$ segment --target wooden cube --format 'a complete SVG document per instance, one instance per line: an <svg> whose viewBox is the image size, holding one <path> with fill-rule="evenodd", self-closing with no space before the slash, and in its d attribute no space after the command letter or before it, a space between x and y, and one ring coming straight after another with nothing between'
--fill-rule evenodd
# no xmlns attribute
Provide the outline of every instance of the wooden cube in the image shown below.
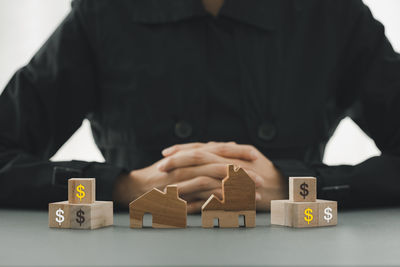
<svg viewBox="0 0 400 267"><path fill-rule="evenodd" d="M299 228L310 227L317 227L319 223L319 204L316 202L292 202L288 200L272 200L271 203L271 224L293 227Z"/></svg>
<svg viewBox="0 0 400 267"><path fill-rule="evenodd" d="M95 202L95 179L93 178L72 178L68 180L68 200L70 204L91 204Z"/></svg>
<svg viewBox="0 0 400 267"><path fill-rule="evenodd" d="M292 212L288 210L293 207L289 204L289 200L272 200L271 203L271 224L276 225L288 226L292 226Z"/></svg>
<svg viewBox="0 0 400 267"><path fill-rule="evenodd" d="M298 228L309 227L317 227L319 222L319 204L315 202L293 202L289 203L290 206L287 211L292 213L291 218L291 226Z"/></svg>
<svg viewBox="0 0 400 267"><path fill-rule="evenodd" d="M321 200L317 199L317 203L319 204L319 221L318 225L321 226L330 226L337 225L338 220L337 217L337 202L335 201L325 200Z"/></svg>
<svg viewBox="0 0 400 267"><path fill-rule="evenodd" d="M63 201L61 202L49 203L49 212L48 216L49 220L48 226L52 228L70 228L70 207L68 203L68 201Z"/></svg>
<svg viewBox="0 0 400 267"><path fill-rule="evenodd" d="M312 177L290 177L289 180L289 200L295 202L315 202L316 200L316 178Z"/></svg>
<svg viewBox="0 0 400 267"><path fill-rule="evenodd" d="M97 201L91 204L70 204L70 228L75 229L95 229L112 225L113 223L113 201Z"/></svg>

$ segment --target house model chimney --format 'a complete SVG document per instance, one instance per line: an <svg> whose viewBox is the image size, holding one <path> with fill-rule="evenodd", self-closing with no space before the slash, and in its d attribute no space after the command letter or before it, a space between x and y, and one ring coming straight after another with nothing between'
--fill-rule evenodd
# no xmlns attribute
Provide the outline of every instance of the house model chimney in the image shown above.
<svg viewBox="0 0 400 267"><path fill-rule="evenodd" d="M168 185L166 188L166 194L175 197L173 198L178 198L178 190L176 185Z"/></svg>

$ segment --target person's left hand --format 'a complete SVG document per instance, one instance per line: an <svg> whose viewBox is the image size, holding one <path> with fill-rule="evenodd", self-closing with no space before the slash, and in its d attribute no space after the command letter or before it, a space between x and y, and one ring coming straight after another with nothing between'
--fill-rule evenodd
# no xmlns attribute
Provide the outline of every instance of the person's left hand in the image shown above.
<svg viewBox="0 0 400 267"><path fill-rule="evenodd" d="M287 198L287 183L271 161L252 145L241 145L233 142L225 143L210 142L208 143L192 143L177 145L164 149L162 153L165 158L162 160L158 167L160 171L170 172L175 169L203 164L216 163L225 163L229 162L238 166L242 167L246 170L256 174L257 178L257 210L265 211L270 209L270 201L274 199L283 199ZM194 183L190 180L185 182L185 187L190 189L190 183ZM199 155L204 155L203 158L199 158ZM201 201L204 202L208 197ZM212 154L214 156L206 156ZM196 156L192 156L194 153Z"/></svg>

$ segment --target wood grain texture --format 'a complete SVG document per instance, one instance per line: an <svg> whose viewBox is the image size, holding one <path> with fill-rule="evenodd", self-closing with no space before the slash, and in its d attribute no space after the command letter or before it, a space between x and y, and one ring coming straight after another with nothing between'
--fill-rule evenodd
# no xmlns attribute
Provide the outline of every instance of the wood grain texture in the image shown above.
<svg viewBox="0 0 400 267"><path fill-rule="evenodd" d="M318 203L314 202L293 202L289 200L272 200L271 203L271 224L275 225L279 225L299 228L310 227L314 227L318 226L319 217L319 207ZM308 208L307 215L305 212Z"/></svg>
<svg viewBox="0 0 400 267"><path fill-rule="evenodd" d="M187 204L185 200L179 198L178 193L177 185L170 185L166 187L165 193L155 188L144 194L129 204L130 220L130 228L142 228L143 224L143 217L145 213L150 213L152 216L152 228L185 228L187 223Z"/></svg>
<svg viewBox="0 0 400 267"><path fill-rule="evenodd" d="M292 206L287 204L291 201L287 200L272 200L271 203L271 212L270 210L271 216L271 224L274 225L288 226L292 226L292 214L293 214L292 210Z"/></svg>
<svg viewBox="0 0 400 267"><path fill-rule="evenodd" d="M337 224L337 201L321 200L317 199L316 202L292 202L288 200L275 200L271 201L271 225L279 225L299 228L310 227L333 226ZM307 212L312 215L312 221L307 221L310 217L305 213L306 209L311 209ZM330 209L325 212L326 207Z"/></svg>
<svg viewBox="0 0 400 267"><path fill-rule="evenodd" d="M75 229L91 229L91 230L113 225L113 201L96 201L91 204L70 204L70 228ZM84 220L83 222L81 221L83 216ZM79 211L81 214L77 215Z"/></svg>
<svg viewBox="0 0 400 267"><path fill-rule="evenodd" d="M61 228L84 229L95 229L113 225L113 202L109 201L95 201L95 203L89 204L71 204L66 201L51 203L49 205L49 227L54 228ZM64 212L64 220L61 224L56 221L56 212L60 207ZM78 217L77 213L78 211L82 211ZM82 219L81 223L78 222Z"/></svg>
<svg viewBox="0 0 400 267"><path fill-rule="evenodd" d="M239 227L239 220L240 216L244 216L244 227L248 228L251 227L255 227L255 223L256 211L246 210L248 211L227 211L212 210L208 211L204 211L202 214L202 228L214 228L214 219L218 219L219 227L222 228L234 228Z"/></svg>
<svg viewBox="0 0 400 267"><path fill-rule="evenodd" d="M315 202L316 200L317 193L316 186L316 178L314 177L290 177L289 180L289 199L290 201L299 202ZM304 187L308 192L308 194L304 196L304 192L301 188L302 184L305 184Z"/></svg>
<svg viewBox="0 0 400 267"><path fill-rule="evenodd" d="M337 225L338 221L337 210L337 203L336 201L324 200L317 199L317 203L319 204L319 221L318 225L321 226L332 226ZM328 214L332 214L332 218L330 220L330 215ZM328 208L328 210L324 210Z"/></svg>
<svg viewBox="0 0 400 267"><path fill-rule="evenodd" d="M49 203L48 208L49 208L48 217L49 220L48 225L51 228L70 228L70 207L68 203L68 201L63 201L61 202ZM60 214L63 217L57 216L56 212L60 209L61 210ZM61 220L59 219L63 218L63 222L57 222L56 219Z"/></svg>
<svg viewBox="0 0 400 267"><path fill-rule="evenodd" d="M227 175L222 181L222 200L219 200L214 194L206 201L202 207L202 210L217 210L232 211L251 210L255 210L256 206L255 197L255 183L247 174L242 168L235 168L234 165L227 165Z"/></svg>
<svg viewBox="0 0 400 267"><path fill-rule="evenodd" d="M313 227L317 227L318 225L319 217L319 207L318 203L314 202L289 202L288 204L292 206L292 207L288 209L289 213L291 210L292 214L292 220L291 225L294 227L298 228ZM307 218L312 220L308 221L306 220ZM307 212L309 215L306 214L306 210L308 210Z"/></svg>
<svg viewBox="0 0 400 267"><path fill-rule="evenodd" d="M235 168L234 165L227 165L227 176L222 181L222 200L218 199L214 194L206 201L202 207L202 225L206 228L210 227L210 218L219 218L219 227L238 227L238 215L245 215L245 220L249 220L245 227L255 227L255 211L256 207L255 194L255 183L242 168Z"/></svg>
<svg viewBox="0 0 400 267"><path fill-rule="evenodd" d="M95 202L96 193L95 183L95 179L93 178L72 178L68 180L68 200L70 204L91 204ZM76 190L79 185L83 185L84 189L85 196L81 199L76 196L80 194L82 194Z"/></svg>

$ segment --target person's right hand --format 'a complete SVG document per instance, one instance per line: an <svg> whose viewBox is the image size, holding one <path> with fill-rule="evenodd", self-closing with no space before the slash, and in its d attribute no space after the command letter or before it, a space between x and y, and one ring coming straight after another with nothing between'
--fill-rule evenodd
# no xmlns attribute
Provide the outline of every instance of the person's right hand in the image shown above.
<svg viewBox="0 0 400 267"><path fill-rule="evenodd" d="M199 212L202 203L206 200L213 194L222 199L221 184L222 179L226 177L226 167L229 162L222 162L216 159L214 164L212 159L207 165L199 161L199 165L178 168L168 172L160 171L159 161L146 168L131 171L130 173L124 174L117 178L114 188L113 195L116 202L122 205L127 205L133 200L140 196L144 193L154 188L157 188L163 191L167 185L178 184L179 195L188 202L188 213ZM247 171L250 177L256 180L256 174L251 171ZM209 157L217 157L210 153Z"/></svg>

